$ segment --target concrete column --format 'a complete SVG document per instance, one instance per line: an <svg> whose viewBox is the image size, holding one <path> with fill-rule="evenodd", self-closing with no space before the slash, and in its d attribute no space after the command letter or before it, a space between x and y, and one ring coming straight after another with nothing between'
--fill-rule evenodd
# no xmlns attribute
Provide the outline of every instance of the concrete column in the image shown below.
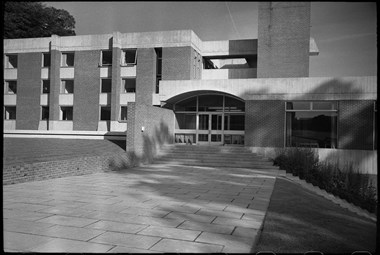
<svg viewBox="0 0 380 255"><path fill-rule="evenodd" d="M49 70L50 88L50 92L48 100L49 108L49 122L48 129L53 130L58 127L59 113L59 105L60 83L60 68L61 54L59 46L59 36L55 35L52 35L51 40L50 50L51 56L51 64Z"/></svg>
<svg viewBox="0 0 380 255"><path fill-rule="evenodd" d="M119 122L118 123L120 112L120 103L121 83L121 74L120 76L121 68L120 64L121 54L121 37L120 39L121 33L119 32L114 32L112 42L112 81L111 104L111 118L110 131L118 130L118 126Z"/></svg>

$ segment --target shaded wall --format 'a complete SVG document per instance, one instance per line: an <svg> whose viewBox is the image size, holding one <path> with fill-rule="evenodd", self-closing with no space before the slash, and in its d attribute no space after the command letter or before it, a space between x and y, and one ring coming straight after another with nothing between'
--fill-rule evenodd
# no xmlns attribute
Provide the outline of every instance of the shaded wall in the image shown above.
<svg viewBox="0 0 380 255"><path fill-rule="evenodd" d="M251 100L246 101L245 128L245 146L252 147L284 147L284 130L285 126L284 123L285 119L284 108L284 101L267 100L257 101Z"/></svg>
<svg viewBox="0 0 380 255"><path fill-rule="evenodd" d="M42 89L41 69L42 63L42 53L23 53L18 55L17 84L17 96L16 119L16 129L37 130L39 124L41 111L40 102L40 97Z"/></svg>
<svg viewBox="0 0 380 255"><path fill-rule="evenodd" d="M100 83L99 69L100 51L75 51L74 72L74 88L73 123L73 130L79 130L96 131L98 126L99 116L99 105Z"/></svg>
<svg viewBox="0 0 380 255"><path fill-rule="evenodd" d="M173 143L174 129L174 114L172 110L147 105L132 103L128 103L127 142L127 151L134 153L140 162L151 162L153 158L157 153L161 146L165 144ZM141 130L143 126L145 130Z"/></svg>
<svg viewBox="0 0 380 255"><path fill-rule="evenodd" d="M194 54L192 47L188 46L183 47L170 47L162 49L162 80L188 80L192 79L193 71L191 71L193 68L193 63L192 61L195 55Z"/></svg>
<svg viewBox="0 0 380 255"><path fill-rule="evenodd" d="M373 134L374 104L374 100L345 100L343 101L339 101L338 126L338 148L342 149L365 150L373 150Z"/></svg>

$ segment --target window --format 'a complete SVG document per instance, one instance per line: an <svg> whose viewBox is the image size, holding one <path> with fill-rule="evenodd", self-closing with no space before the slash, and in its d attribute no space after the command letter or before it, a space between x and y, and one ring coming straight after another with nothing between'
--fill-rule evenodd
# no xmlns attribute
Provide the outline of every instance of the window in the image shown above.
<svg viewBox="0 0 380 255"><path fill-rule="evenodd" d="M17 57L17 55L13 54L11 55L6 55L5 58L5 68L17 68L18 64Z"/></svg>
<svg viewBox="0 0 380 255"><path fill-rule="evenodd" d="M102 79L101 82L101 93L111 93L112 87L112 80L110 79Z"/></svg>
<svg viewBox="0 0 380 255"><path fill-rule="evenodd" d="M178 129L196 129L196 113L175 113L176 119L177 120L175 124L176 124L175 128Z"/></svg>
<svg viewBox="0 0 380 255"><path fill-rule="evenodd" d="M103 121L109 121L111 118L111 107L109 106L101 106L100 113L100 120Z"/></svg>
<svg viewBox="0 0 380 255"><path fill-rule="evenodd" d="M122 93L135 93L136 91L136 78L126 78L122 79Z"/></svg>
<svg viewBox="0 0 380 255"><path fill-rule="evenodd" d="M61 60L61 66L64 67L73 67L74 65L74 53L70 52L71 53L62 53Z"/></svg>
<svg viewBox="0 0 380 255"><path fill-rule="evenodd" d="M122 51L121 64L124 65L136 65L137 56L136 51L137 53L137 49L127 49Z"/></svg>
<svg viewBox="0 0 380 255"><path fill-rule="evenodd" d="M74 85L74 80L61 80L61 93L66 94L71 94L73 93Z"/></svg>
<svg viewBox="0 0 380 255"><path fill-rule="evenodd" d="M5 110L4 117L5 120L15 120L16 118L16 106L5 106L4 109Z"/></svg>
<svg viewBox="0 0 380 255"><path fill-rule="evenodd" d="M373 145L374 143L373 149L376 150L377 150L377 131L378 133L377 128L378 127L377 120L377 101L375 101L374 104L374 141Z"/></svg>
<svg viewBox="0 0 380 255"><path fill-rule="evenodd" d="M50 80L42 80L42 92L43 94L47 94L50 93Z"/></svg>
<svg viewBox="0 0 380 255"><path fill-rule="evenodd" d="M47 106L41 106L41 120L48 120L49 118L49 107Z"/></svg>
<svg viewBox="0 0 380 255"><path fill-rule="evenodd" d="M101 61L102 65L112 65L112 51L108 51L110 50L106 51L102 51L101 57Z"/></svg>
<svg viewBox="0 0 380 255"><path fill-rule="evenodd" d="M157 58L156 63L156 86L155 93L158 94L159 92L159 83L161 79L162 81L162 48L155 48Z"/></svg>
<svg viewBox="0 0 380 255"><path fill-rule="evenodd" d="M51 54L49 53L45 53L41 54L43 55L42 63L42 67L50 67L51 63Z"/></svg>
<svg viewBox="0 0 380 255"><path fill-rule="evenodd" d="M301 101L297 102L286 102L286 146L291 147L304 147L327 148L337 148L337 106L336 102L329 101L317 102L304 102Z"/></svg>
<svg viewBox="0 0 380 255"><path fill-rule="evenodd" d="M9 80L5 81L5 94L17 94L17 81L15 80Z"/></svg>
<svg viewBox="0 0 380 255"><path fill-rule="evenodd" d="M64 106L66 107L61 106L60 119L61 120L70 121L68 120L73 120L73 107L71 106Z"/></svg>
<svg viewBox="0 0 380 255"><path fill-rule="evenodd" d="M126 121L127 119L127 106L121 106L120 113L120 121Z"/></svg>

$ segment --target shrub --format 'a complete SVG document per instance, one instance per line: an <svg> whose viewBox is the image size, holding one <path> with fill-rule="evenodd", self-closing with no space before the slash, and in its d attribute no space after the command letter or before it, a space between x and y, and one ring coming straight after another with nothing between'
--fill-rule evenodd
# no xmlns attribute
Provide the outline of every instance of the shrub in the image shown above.
<svg viewBox="0 0 380 255"><path fill-rule="evenodd" d="M274 159L274 165L276 165L287 172L291 172L294 176L299 176L300 179L304 179L308 182L323 189L332 194L346 200L371 212L377 212L377 191L370 181L368 175L362 174L356 169L352 163L349 163L341 169L335 164L324 162L319 162L318 156L312 148L284 148L276 151L276 155Z"/></svg>

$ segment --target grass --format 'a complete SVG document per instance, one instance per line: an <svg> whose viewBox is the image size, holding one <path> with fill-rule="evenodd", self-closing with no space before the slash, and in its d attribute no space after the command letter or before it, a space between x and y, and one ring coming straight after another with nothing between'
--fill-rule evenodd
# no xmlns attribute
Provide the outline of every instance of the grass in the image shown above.
<svg viewBox="0 0 380 255"><path fill-rule="evenodd" d="M264 251L271 251L277 253L304 253L308 251L319 251L325 254L334 253L351 253L355 251L368 251L375 255L376 248L376 234L377 232L376 223L372 221L357 215L341 207L326 199L303 188L297 184L285 179L278 178L275 185L265 221L263 231L256 247L255 252Z"/></svg>

